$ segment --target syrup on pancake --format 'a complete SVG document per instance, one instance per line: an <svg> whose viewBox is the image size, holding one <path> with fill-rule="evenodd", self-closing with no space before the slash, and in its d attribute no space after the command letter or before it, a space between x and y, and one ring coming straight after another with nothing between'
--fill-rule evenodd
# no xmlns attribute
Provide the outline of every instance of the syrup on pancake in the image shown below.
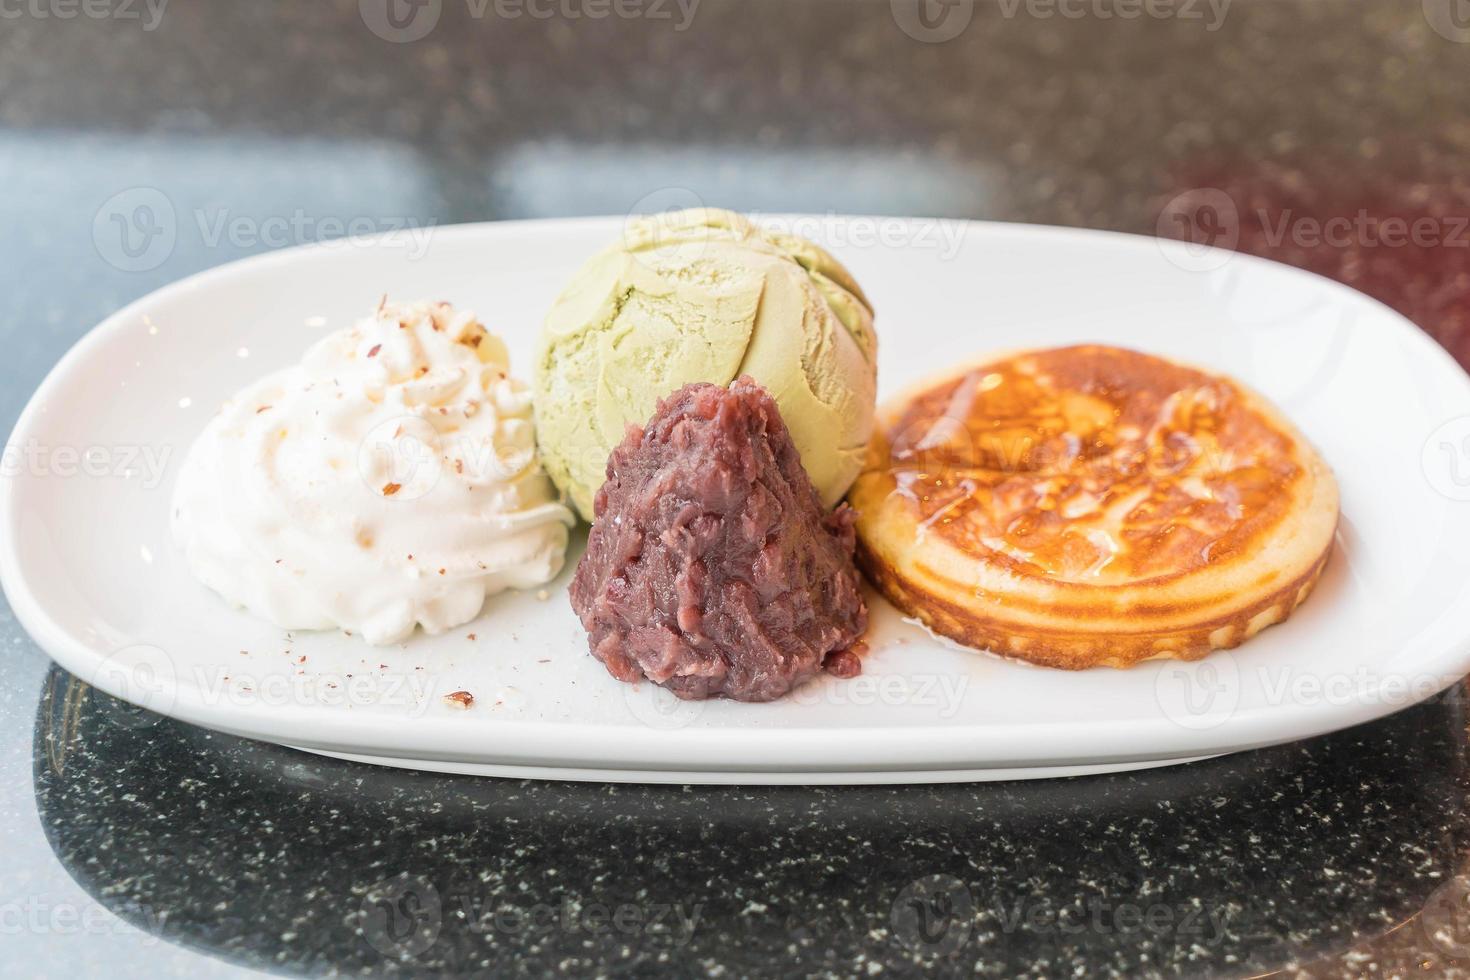
<svg viewBox="0 0 1470 980"><path fill-rule="evenodd" d="M1292 454L1290 438L1249 407L1240 389L1226 379L1132 351L1089 345L1028 353L992 363L935 386L914 398L891 428L887 466L893 489L916 509L920 534L940 534L956 548L1007 566L1016 574L1043 575L1066 581L1120 582L1176 574L1222 560L1271 528L1286 512L1289 486L1303 475Z"/></svg>

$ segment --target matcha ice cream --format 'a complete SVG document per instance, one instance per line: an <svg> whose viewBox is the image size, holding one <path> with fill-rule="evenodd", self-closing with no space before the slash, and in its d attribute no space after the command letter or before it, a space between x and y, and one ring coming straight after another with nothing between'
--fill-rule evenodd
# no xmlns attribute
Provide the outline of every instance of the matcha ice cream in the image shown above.
<svg viewBox="0 0 1470 980"><path fill-rule="evenodd" d="M585 518L592 519L594 495L604 481L608 457L629 424L642 425L653 415L659 400L693 381L726 385L741 375L750 375L775 397L805 468L827 507L836 505L859 472L872 429L876 388L876 344L871 307L847 271L825 251L806 240L758 228L744 217L724 210L696 209L659 215L632 222L621 241L590 258L559 298L544 323L534 367L535 412L543 465Z"/></svg>

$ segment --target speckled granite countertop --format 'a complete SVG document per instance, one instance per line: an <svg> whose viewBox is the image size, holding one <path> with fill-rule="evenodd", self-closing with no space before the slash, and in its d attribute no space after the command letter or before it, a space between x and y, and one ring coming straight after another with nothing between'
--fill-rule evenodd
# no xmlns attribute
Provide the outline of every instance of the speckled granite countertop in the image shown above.
<svg viewBox="0 0 1470 980"><path fill-rule="evenodd" d="M624 212L674 187L734 208L987 217L1218 239L1347 281L1405 312L1464 360L1470 359L1470 184L1470 21L1453 0L1153 0L966 0L914 9L903 0L486 0L429 0L388 19L384 0L269 3L29 0L0 8L0 395L0 431L65 349L107 312L168 281L249 253L330 235L339 222L438 224L489 218ZM1470 976L1464 688L1370 726L1291 746L1153 772L1040 783L874 789L695 789L516 783L402 773L319 759L138 714L57 671L0 605L0 975L215 976L252 968L291 974L690 975ZM137 187L160 189L178 219L167 248L107 237L112 215ZM1391 219L1429 233L1396 244L1382 240Z"/></svg>

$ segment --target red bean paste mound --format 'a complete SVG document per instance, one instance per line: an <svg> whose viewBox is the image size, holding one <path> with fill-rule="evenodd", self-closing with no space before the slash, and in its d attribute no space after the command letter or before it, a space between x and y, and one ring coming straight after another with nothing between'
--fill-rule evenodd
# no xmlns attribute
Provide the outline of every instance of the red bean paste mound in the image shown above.
<svg viewBox="0 0 1470 980"><path fill-rule="evenodd" d="M572 604L588 633L591 651L619 681L634 682L646 677L684 699L723 697L746 702L777 699L827 665L840 677L858 673L857 649L868 619L854 563L854 513L845 505L826 515L772 397L749 377L741 377L728 388L704 383L690 384L662 401L645 429L632 428L607 461L607 481L594 498L595 521L570 590Z"/></svg>

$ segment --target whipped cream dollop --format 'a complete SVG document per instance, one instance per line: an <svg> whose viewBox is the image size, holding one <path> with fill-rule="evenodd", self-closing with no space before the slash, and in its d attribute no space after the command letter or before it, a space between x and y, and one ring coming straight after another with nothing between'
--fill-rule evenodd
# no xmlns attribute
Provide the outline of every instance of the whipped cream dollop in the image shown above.
<svg viewBox="0 0 1470 980"><path fill-rule="evenodd" d="M542 470L537 454L528 387L510 376L506 346L470 314L443 303L384 304L372 316L322 339L306 353L301 363L259 380L229 399L193 445L175 486L173 535L196 576L227 600L287 629L342 628L375 645L403 641L420 625L430 634L451 629L476 618L489 594L545 584L561 570L573 517Z"/></svg>

